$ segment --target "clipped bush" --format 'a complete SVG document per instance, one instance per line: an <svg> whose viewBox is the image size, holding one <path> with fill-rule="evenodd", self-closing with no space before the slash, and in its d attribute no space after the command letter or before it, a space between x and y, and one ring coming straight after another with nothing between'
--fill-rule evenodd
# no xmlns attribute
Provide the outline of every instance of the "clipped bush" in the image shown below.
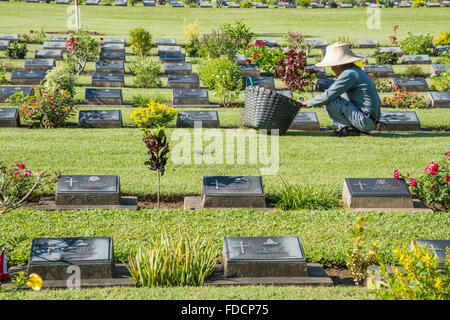
<svg viewBox="0 0 450 320"><path fill-rule="evenodd" d="M412 7L424 7L426 3L426 1L424 0L413 0L412 3Z"/></svg>
<svg viewBox="0 0 450 320"><path fill-rule="evenodd" d="M39 32L37 32L33 30L29 30L29 32L27 33L21 34L19 37L19 41L23 43L34 44L41 44L45 41L47 37L44 31L42 30Z"/></svg>
<svg viewBox="0 0 450 320"><path fill-rule="evenodd" d="M444 91L450 91L450 72L447 71L438 76L436 75L431 76L431 90L446 92Z"/></svg>
<svg viewBox="0 0 450 320"><path fill-rule="evenodd" d="M433 37L431 34L427 33L414 35L409 32L406 38L400 41L400 45L404 54L407 55L430 55L433 53L434 45Z"/></svg>
<svg viewBox="0 0 450 320"><path fill-rule="evenodd" d="M130 45L135 55L140 56L145 56L149 54L152 47L153 46L152 41L152 37L150 33L143 28L141 26L130 31L129 36L130 34Z"/></svg>
<svg viewBox="0 0 450 320"><path fill-rule="evenodd" d="M197 53L200 48L200 44L198 26L198 21L197 19L194 23L187 25L184 26L184 33L186 41L185 47L185 51L188 56L192 57L196 57Z"/></svg>
<svg viewBox="0 0 450 320"><path fill-rule="evenodd" d="M405 77L424 77L425 75L425 73L419 65L409 65L406 69L402 74Z"/></svg>
<svg viewBox="0 0 450 320"><path fill-rule="evenodd" d="M427 106L425 100L418 92L413 91L409 91L405 88L402 90L396 87L393 88L394 91L392 95L383 98L383 104L389 107L394 108L419 108Z"/></svg>
<svg viewBox="0 0 450 320"><path fill-rule="evenodd" d="M135 108L145 108L151 100L156 103L164 104L168 104L171 100L165 96L161 94L155 93L157 94L147 95L138 94L140 95L134 95L132 98L132 106Z"/></svg>
<svg viewBox="0 0 450 320"><path fill-rule="evenodd" d="M161 65L159 61L153 60L145 56L138 56L130 61L129 70L133 75L134 86L137 88L158 88L162 86L162 82L160 78L161 70Z"/></svg>
<svg viewBox="0 0 450 320"><path fill-rule="evenodd" d="M0 84L3 84L8 83L7 74L7 67L3 65L0 65Z"/></svg>
<svg viewBox="0 0 450 320"><path fill-rule="evenodd" d="M27 44L25 43L11 43L10 46L5 49L6 56L11 59L25 59L26 56L28 52Z"/></svg>
<svg viewBox="0 0 450 320"><path fill-rule="evenodd" d="M133 122L138 128L147 129L152 128L163 127L167 126L170 122L174 120L178 114L176 110L172 107L150 100L146 108L137 108L130 114L130 118Z"/></svg>
<svg viewBox="0 0 450 320"><path fill-rule="evenodd" d="M434 42L437 46L441 46L450 45L450 32L448 31L441 33L434 39Z"/></svg>
<svg viewBox="0 0 450 320"><path fill-rule="evenodd" d="M251 1L241 1L240 4L241 7L244 8L252 8L253 6L253 5Z"/></svg>
<svg viewBox="0 0 450 320"><path fill-rule="evenodd" d="M75 86L75 77L66 65L60 65L53 68L46 73L45 80L45 90L50 91L58 91L63 90L68 92L71 97L74 97L76 91Z"/></svg>
<svg viewBox="0 0 450 320"><path fill-rule="evenodd" d="M311 90L314 88L316 78L314 69L306 69L307 63L306 56L303 51L296 52L293 48L287 54L285 58L279 60L278 65L277 74L284 83L288 89L298 92L303 92Z"/></svg>
<svg viewBox="0 0 450 320"><path fill-rule="evenodd" d="M296 4L298 7L302 7L307 8L310 6L311 2L310 0L296 0Z"/></svg>
<svg viewBox="0 0 450 320"><path fill-rule="evenodd" d="M398 59L397 55L393 52L392 51L380 52L381 51L377 48L374 53L374 55L376 62L377 65L384 65L388 64L392 65L397 64Z"/></svg>

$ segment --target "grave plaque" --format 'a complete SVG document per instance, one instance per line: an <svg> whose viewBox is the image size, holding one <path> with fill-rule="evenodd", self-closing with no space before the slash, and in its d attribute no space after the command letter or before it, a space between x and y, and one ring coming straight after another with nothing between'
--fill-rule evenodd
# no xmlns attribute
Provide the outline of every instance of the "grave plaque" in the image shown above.
<svg viewBox="0 0 450 320"><path fill-rule="evenodd" d="M379 47L380 53L384 53L385 52L391 51L397 55L399 57L401 57L403 54L403 52L401 48L399 47Z"/></svg>
<svg viewBox="0 0 450 320"><path fill-rule="evenodd" d="M164 70L166 74L183 74L187 75L192 73L192 64L190 63L164 63Z"/></svg>
<svg viewBox="0 0 450 320"><path fill-rule="evenodd" d="M376 77L394 77L395 75L392 65L365 65L364 67L364 71L368 73L372 74Z"/></svg>
<svg viewBox="0 0 450 320"><path fill-rule="evenodd" d="M185 62L186 55L181 53L177 53L179 54L160 54L159 56L161 61L165 63L165 62L169 62L178 63Z"/></svg>
<svg viewBox="0 0 450 320"><path fill-rule="evenodd" d="M120 181L119 176L113 175L62 175L58 178L56 196L56 205L119 205L121 197L120 190Z"/></svg>
<svg viewBox="0 0 450 320"><path fill-rule="evenodd" d="M235 2L227 2L228 5L226 6L229 8L239 8L241 7L240 4L239 4Z"/></svg>
<svg viewBox="0 0 450 320"><path fill-rule="evenodd" d="M267 8L269 7L268 4L264 4L264 3L257 2L255 5L256 8Z"/></svg>
<svg viewBox="0 0 450 320"><path fill-rule="evenodd" d="M69 238L35 238L32 242L30 257L27 270L28 274L36 273L44 280L66 280L74 274L66 269L70 266L78 266L80 269L80 275L81 279L103 279L112 278L114 273L115 265L113 245L113 239L110 237L73 237Z"/></svg>
<svg viewBox="0 0 450 320"><path fill-rule="evenodd" d="M399 8L411 8L411 4L407 2L405 3L406 2L401 2L396 6Z"/></svg>
<svg viewBox="0 0 450 320"><path fill-rule="evenodd" d="M320 131L320 125L317 116L318 115L314 112L299 112L294 119L289 129L292 130L301 130L316 131Z"/></svg>
<svg viewBox="0 0 450 320"><path fill-rule="evenodd" d="M381 117L377 126L377 131L421 131L421 125L416 113L414 112L382 112Z"/></svg>
<svg viewBox="0 0 450 320"><path fill-rule="evenodd" d="M450 6L450 1L442 1L442 5L446 7L449 6Z"/></svg>
<svg viewBox="0 0 450 320"><path fill-rule="evenodd" d="M260 71L259 67L255 64L242 64L241 67L241 69L243 77L260 77Z"/></svg>
<svg viewBox="0 0 450 320"><path fill-rule="evenodd" d="M312 2L314 3L310 3L310 7L314 9L326 8L325 7L325 5L321 4L319 4ZM291 8L296 8L295 6ZM286 8L287 8L286 4L285 7ZM290 3L289 5L291 5Z"/></svg>
<svg viewBox="0 0 450 320"><path fill-rule="evenodd" d="M143 0L143 6L153 7L157 6L156 5L155 1L149 0Z"/></svg>
<svg viewBox="0 0 450 320"><path fill-rule="evenodd" d="M65 42L44 42L43 45L43 49L46 50L61 50L66 52L67 50Z"/></svg>
<svg viewBox="0 0 450 320"><path fill-rule="evenodd" d="M384 178L345 178L342 198L346 207L353 208L414 208L413 202L407 185L404 179Z"/></svg>
<svg viewBox="0 0 450 320"><path fill-rule="evenodd" d="M120 110L79 110L79 124L81 127L92 128L122 128L122 119Z"/></svg>
<svg viewBox="0 0 450 320"><path fill-rule="evenodd" d="M175 8L179 8L184 7L184 4L178 1L174 1L170 2L170 5Z"/></svg>
<svg viewBox="0 0 450 320"><path fill-rule="evenodd" d="M16 127L20 125L18 110L17 108L0 108L0 127Z"/></svg>
<svg viewBox="0 0 450 320"><path fill-rule="evenodd" d="M275 90L276 93L277 91L277 93L285 96L289 98L293 98L293 94L291 90Z"/></svg>
<svg viewBox="0 0 450 320"><path fill-rule="evenodd" d="M429 92L428 93L428 105L433 108L450 108L450 92L445 92L431 91Z"/></svg>
<svg viewBox="0 0 450 320"><path fill-rule="evenodd" d="M172 89L172 101L173 105L209 105L208 89L204 88L195 88L191 89L177 88Z"/></svg>
<svg viewBox="0 0 450 320"><path fill-rule="evenodd" d="M56 0L56 4L69 4L71 1L72 0Z"/></svg>
<svg viewBox="0 0 450 320"><path fill-rule="evenodd" d="M124 87L124 74L120 73L99 73L95 72L92 76L92 86L97 87Z"/></svg>
<svg viewBox="0 0 450 320"><path fill-rule="evenodd" d="M126 54L123 52L107 52L104 51L100 52L100 57L99 55L100 60L106 60L121 61L125 61L126 59Z"/></svg>
<svg viewBox="0 0 450 320"><path fill-rule="evenodd" d="M307 70L311 69L314 70L317 78L322 78L326 77L326 71L324 67L318 67L314 65L308 65L306 66L306 70Z"/></svg>
<svg viewBox="0 0 450 320"><path fill-rule="evenodd" d="M160 45L157 47L158 53L158 55L165 54L177 54L181 53L181 46L174 46Z"/></svg>
<svg viewBox="0 0 450 320"><path fill-rule="evenodd" d="M332 77L326 77L322 78L317 78L317 88L316 86L317 91L322 92L326 90L335 82L336 78Z"/></svg>
<svg viewBox="0 0 450 320"><path fill-rule="evenodd" d="M99 5L101 1L101 0L86 0L86 5Z"/></svg>
<svg viewBox="0 0 450 320"><path fill-rule="evenodd" d="M379 43L379 41L377 40L357 40L356 45L357 48L376 48Z"/></svg>
<svg viewBox="0 0 450 320"><path fill-rule="evenodd" d="M63 42L65 43L69 38L69 36L57 35L54 35L50 36L50 42Z"/></svg>
<svg viewBox="0 0 450 320"><path fill-rule="evenodd" d="M174 38L157 38L155 39L155 43L157 46L162 45L176 45L176 39Z"/></svg>
<svg viewBox="0 0 450 320"><path fill-rule="evenodd" d="M33 88L29 87L21 86L2 86L4 87L0 87L0 102L5 102L9 97L18 92L22 92L26 95L31 95L35 94Z"/></svg>
<svg viewBox="0 0 450 320"><path fill-rule="evenodd" d="M343 3L338 6L341 8L353 8L353 4L349 3Z"/></svg>
<svg viewBox="0 0 450 320"><path fill-rule="evenodd" d="M296 236L276 236L272 237L224 237L223 258L224 273L225 277L237 277L241 278L254 277L308 277L306 260L300 238Z"/></svg>
<svg viewBox="0 0 450 320"><path fill-rule="evenodd" d="M26 0L27 3L38 3L41 1L39 0Z"/></svg>
<svg viewBox="0 0 450 320"><path fill-rule="evenodd" d="M124 61L122 60L116 60L118 61L110 60L100 60L96 62L96 72L101 73L123 73L125 72Z"/></svg>
<svg viewBox="0 0 450 320"><path fill-rule="evenodd" d="M428 7L439 7L441 6L440 3L427 2L426 5Z"/></svg>
<svg viewBox="0 0 450 320"><path fill-rule="evenodd" d="M256 40L257 43L258 41L258 43L262 41L263 42L269 47L278 47L278 41L276 40Z"/></svg>
<svg viewBox="0 0 450 320"><path fill-rule="evenodd" d="M127 6L127 0L115 0L115 6Z"/></svg>
<svg viewBox="0 0 450 320"><path fill-rule="evenodd" d="M219 116L217 111L179 111L177 118L177 127L185 127L194 128L194 123L199 123L204 128L220 128Z"/></svg>
<svg viewBox="0 0 450 320"><path fill-rule="evenodd" d="M126 42L124 38L114 37L104 37L103 42L105 44L126 44Z"/></svg>
<svg viewBox="0 0 450 320"><path fill-rule="evenodd" d="M19 35L17 34L4 34L0 33L0 40L7 40L11 42L18 42L19 40Z"/></svg>
<svg viewBox="0 0 450 320"><path fill-rule="evenodd" d="M247 59L245 55L241 54L236 54L238 55L235 55L234 61L238 63L239 64L245 64L247 63Z"/></svg>
<svg viewBox="0 0 450 320"><path fill-rule="evenodd" d="M401 89L405 88L409 91L415 91L424 92L428 91L428 85L425 79L426 78L421 77L409 78L402 78L394 77L393 80L394 85L396 85Z"/></svg>
<svg viewBox="0 0 450 320"><path fill-rule="evenodd" d="M9 48L10 42L9 40L0 40L0 50L5 50L8 46Z"/></svg>
<svg viewBox="0 0 450 320"><path fill-rule="evenodd" d="M307 44L314 47L315 48L326 48L329 44L327 40L307 40Z"/></svg>
<svg viewBox="0 0 450 320"><path fill-rule="evenodd" d="M203 181L202 200L204 208L227 208L252 207L259 208L266 207L265 200L265 195L261 176L204 176Z"/></svg>
<svg viewBox="0 0 450 320"><path fill-rule="evenodd" d="M432 64L431 67L431 74L434 75L440 75L445 72L448 72L450 70L447 65L441 64Z"/></svg>
<svg viewBox="0 0 450 320"><path fill-rule="evenodd" d="M125 51L125 43L103 43L101 46L101 51L106 52L120 52L124 53Z"/></svg>
<svg viewBox="0 0 450 320"><path fill-rule="evenodd" d="M288 8L292 9L296 8L296 4L288 3L286 3L282 6L285 8L290 9Z"/></svg>
<svg viewBox="0 0 450 320"><path fill-rule="evenodd" d="M44 80L46 71L42 70L13 70L11 74L11 84L15 84L38 85Z"/></svg>
<svg viewBox="0 0 450 320"><path fill-rule="evenodd" d="M200 84L199 82L199 78L197 74L184 75L182 74L169 74L168 77L168 87L171 88L199 88Z"/></svg>
<svg viewBox="0 0 450 320"><path fill-rule="evenodd" d="M200 1L200 7L203 8L212 8L212 6L210 2L206 1Z"/></svg>
<svg viewBox="0 0 450 320"><path fill-rule="evenodd" d="M35 58L49 59L62 60L63 58L63 51L61 50L48 50L40 49L35 51Z"/></svg>
<svg viewBox="0 0 450 320"><path fill-rule="evenodd" d="M49 70L56 66L56 64L55 59L35 59L27 58L25 61L25 70Z"/></svg>
<svg viewBox="0 0 450 320"><path fill-rule="evenodd" d="M450 51L450 45L446 45L442 46L435 46L434 49L434 54L437 55L446 51Z"/></svg>
<svg viewBox="0 0 450 320"><path fill-rule="evenodd" d="M274 78L270 76L260 76L258 77L244 77L243 79L244 87L249 86L247 85L260 86L269 89L275 89Z"/></svg>
<svg viewBox="0 0 450 320"><path fill-rule="evenodd" d="M402 58L402 63L405 64L431 64L431 60L429 56L427 55L403 55Z"/></svg>
<svg viewBox="0 0 450 320"><path fill-rule="evenodd" d="M85 91L85 104L104 105L123 105L122 93L122 89L101 89L87 88Z"/></svg>
<svg viewBox="0 0 450 320"><path fill-rule="evenodd" d="M380 4L372 3L368 6L371 8L382 8L382 5Z"/></svg>
<svg viewBox="0 0 450 320"><path fill-rule="evenodd" d="M438 257L440 261L439 262L438 268L442 268L445 266L446 258L446 253L450 248L450 240L425 239L417 239L417 244L422 246L427 245L431 251L434 251L434 254Z"/></svg>

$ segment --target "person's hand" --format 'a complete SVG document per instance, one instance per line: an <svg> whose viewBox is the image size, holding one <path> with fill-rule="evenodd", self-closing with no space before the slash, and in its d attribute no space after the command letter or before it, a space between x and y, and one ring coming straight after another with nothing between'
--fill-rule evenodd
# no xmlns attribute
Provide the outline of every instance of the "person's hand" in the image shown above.
<svg viewBox="0 0 450 320"><path fill-rule="evenodd" d="M298 101L301 105L303 107L307 107L307 102L301 99L298 99Z"/></svg>

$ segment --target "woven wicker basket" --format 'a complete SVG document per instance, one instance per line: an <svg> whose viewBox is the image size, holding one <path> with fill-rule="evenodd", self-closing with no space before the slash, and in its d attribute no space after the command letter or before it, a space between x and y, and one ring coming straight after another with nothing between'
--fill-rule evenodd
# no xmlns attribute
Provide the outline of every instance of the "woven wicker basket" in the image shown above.
<svg viewBox="0 0 450 320"><path fill-rule="evenodd" d="M292 123L300 108L300 103L281 94L279 94L275 91L258 86L250 86L245 89L245 106L242 126L258 129L279 129L279 134L281 135L286 133Z"/></svg>

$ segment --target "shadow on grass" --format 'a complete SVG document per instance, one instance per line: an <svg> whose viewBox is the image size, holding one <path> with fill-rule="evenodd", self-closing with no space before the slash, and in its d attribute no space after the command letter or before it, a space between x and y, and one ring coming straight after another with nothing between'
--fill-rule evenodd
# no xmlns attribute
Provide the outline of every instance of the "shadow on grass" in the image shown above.
<svg viewBox="0 0 450 320"><path fill-rule="evenodd" d="M373 132L367 135L361 135L360 137L386 138L425 138L446 137L450 137L450 132L406 132L402 133L398 132ZM298 136L321 137L330 137L332 130L324 131L298 131L290 130L283 136ZM339 139L350 138L359 138L357 137L343 137Z"/></svg>

